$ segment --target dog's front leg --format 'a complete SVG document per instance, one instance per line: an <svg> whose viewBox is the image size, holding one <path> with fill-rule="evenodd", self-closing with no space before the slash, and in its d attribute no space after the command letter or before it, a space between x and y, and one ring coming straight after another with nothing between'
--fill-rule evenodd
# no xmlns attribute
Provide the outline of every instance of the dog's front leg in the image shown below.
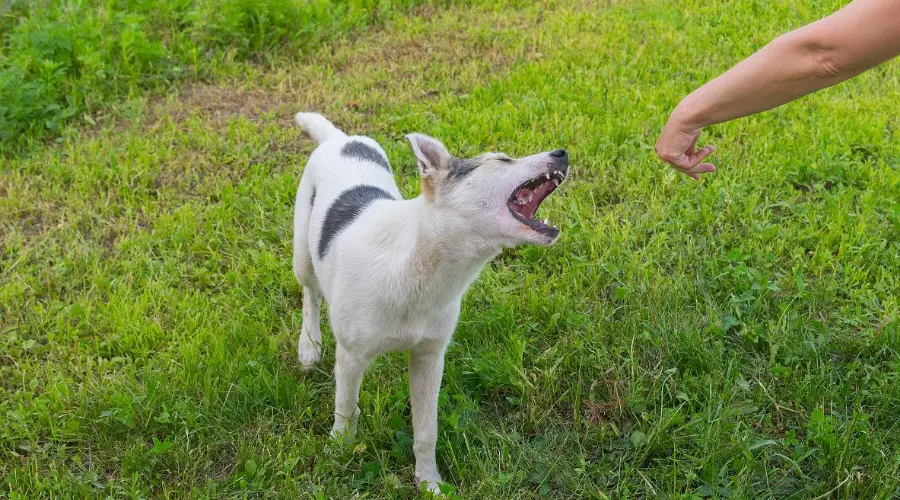
<svg viewBox="0 0 900 500"><path fill-rule="evenodd" d="M356 433L359 414L358 401L359 391L363 375L370 361L366 359L361 359L345 348L338 344L336 350L335 377L335 402L334 425L331 433L332 437L344 439L355 437Z"/></svg>
<svg viewBox="0 0 900 500"><path fill-rule="evenodd" d="M409 369L410 393L414 433L415 475L416 485L426 481L429 491L439 492L438 483L442 480L437 468L435 453L437 434L437 406L444 361L445 344L438 346L421 346L412 350L409 357Z"/></svg>

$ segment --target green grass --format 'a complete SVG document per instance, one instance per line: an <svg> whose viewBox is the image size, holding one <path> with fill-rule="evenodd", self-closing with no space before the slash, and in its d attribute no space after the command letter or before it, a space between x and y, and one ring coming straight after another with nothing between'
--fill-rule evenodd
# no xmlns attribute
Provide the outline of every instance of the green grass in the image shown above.
<svg viewBox="0 0 900 500"><path fill-rule="evenodd" d="M116 100L149 90L161 92L182 81L213 77L221 67L235 60L251 60L264 64L276 63L280 57L303 54L323 40L390 19L392 12L428 2L413 0L242 0L96 1L44 1L8 0L0 10L0 156L25 152L58 135L67 125L94 124L116 118Z"/></svg>
<svg viewBox="0 0 900 500"><path fill-rule="evenodd" d="M438 462L444 477L463 498L722 498L890 498L900 495L900 143L900 65L895 62L776 111L709 129L703 140L716 143L718 173L695 183L656 162L651 148L669 110L685 94L777 35L836 9L842 2L698 1L555 1L498 7L472 5L420 9L372 29L308 47L302 56L261 44L262 57L200 59L196 73L164 96L157 90L118 93L116 120L61 128L59 141L3 161L0 172L0 497L415 497L405 354L378 359L363 380L358 445L325 452L333 402L333 340L328 332L323 369L306 377L297 368L295 345L301 322L300 291L290 270L292 201L311 144L290 121L297 109L318 109L350 132L369 134L383 143L406 195L418 193L415 171L403 134L417 130L440 138L460 156L495 148L517 156L564 146L574 161L571 181L541 209L564 233L555 247L508 250L487 268L465 298L461 321L448 355L439 411Z"/></svg>

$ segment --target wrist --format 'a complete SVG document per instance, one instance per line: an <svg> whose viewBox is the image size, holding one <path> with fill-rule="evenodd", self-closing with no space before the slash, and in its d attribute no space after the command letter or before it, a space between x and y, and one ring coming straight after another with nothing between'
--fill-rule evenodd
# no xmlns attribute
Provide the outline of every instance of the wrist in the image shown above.
<svg viewBox="0 0 900 500"><path fill-rule="evenodd" d="M693 95L689 95L680 102L673 111L671 115L670 120L675 122L679 128L686 130L693 130L701 128L707 125L703 120L698 106L694 105L692 98Z"/></svg>

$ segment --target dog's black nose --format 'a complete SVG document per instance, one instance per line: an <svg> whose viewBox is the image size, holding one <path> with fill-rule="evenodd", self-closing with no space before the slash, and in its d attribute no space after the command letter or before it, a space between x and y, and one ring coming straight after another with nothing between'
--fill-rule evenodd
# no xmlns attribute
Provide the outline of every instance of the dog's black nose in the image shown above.
<svg viewBox="0 0 900 500"><path fill-rule="evenodd" d="M564 158L567 156L567 152L563 149L558 149L550 153L551 156L558 158Z"/></svg>

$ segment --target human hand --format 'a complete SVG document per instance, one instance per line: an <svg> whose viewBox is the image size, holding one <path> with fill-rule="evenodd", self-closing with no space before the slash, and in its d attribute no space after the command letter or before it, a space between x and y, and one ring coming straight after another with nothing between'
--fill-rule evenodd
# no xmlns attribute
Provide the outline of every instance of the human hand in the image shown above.
<svg viewBox="0 0 900 500"><path fill-rule="evenodd" d="M696 147L702 129L689 126L678 117L674 112L663 129L655 145L655 150L658 157L671 165L677 170L697 180L704 173L715 172L716 168L712 164L702 162L705 158L715 151L715 147L711 145L703 147L698 151Z"/></svg>

